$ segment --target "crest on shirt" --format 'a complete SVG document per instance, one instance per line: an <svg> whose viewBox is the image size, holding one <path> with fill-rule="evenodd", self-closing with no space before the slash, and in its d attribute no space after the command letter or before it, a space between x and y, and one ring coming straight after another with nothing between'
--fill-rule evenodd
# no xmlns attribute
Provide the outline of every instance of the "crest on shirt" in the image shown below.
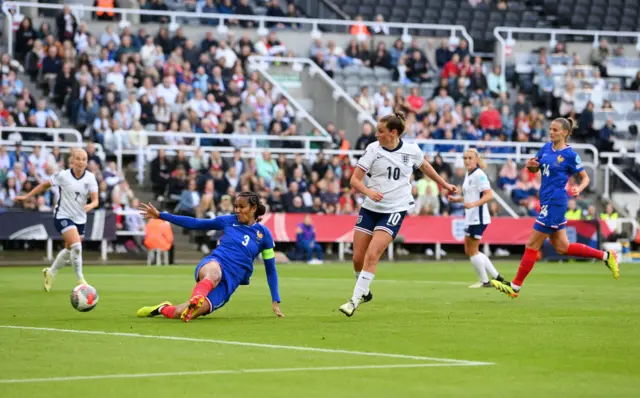
<svg viewBox="0 0 640 398"><path fill-rule="evenodd" d="M409 161L409 155L403 154L402 157L402 162L406 165L408 165Z"/></svg>
<svg viewBox="0 0 640 398"><path fill-rule="evenodd" d="M89 188L89 183L85 183L84 186L85 191L87 191Z"/></svg>
<svg viewBox="0 0 640 398"><path fill-rule="evenodd" d="M556 162L556 164L561 164L565 159L562 155L558 155Z"/></svg>
<svg viewBox="0 0 640 398"><path fill-rule="evenodd" d="M263 238L263 234L259 231L257 231L256 236L258 241L259 241Z"/></svg>

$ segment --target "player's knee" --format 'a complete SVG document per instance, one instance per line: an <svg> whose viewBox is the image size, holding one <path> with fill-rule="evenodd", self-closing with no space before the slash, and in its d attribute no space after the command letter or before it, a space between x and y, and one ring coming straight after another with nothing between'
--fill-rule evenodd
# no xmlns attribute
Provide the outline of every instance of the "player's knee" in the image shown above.
<svg viewBox="0 0 640 398"><path fill-rule="evenodd" d="M374 246L370 246L368 251L366 252L364 260L364 263L375 262L377 262L380 258L385 249L384 247Z"/></svg>
<svg viewBox="0 0 640 398"><path fill-rule="evenodd" d="M557 245L554 247L557 253L561 255L565 255L566 254L568 250L568 246L567 245L559 244L561 245Z"/></svg>

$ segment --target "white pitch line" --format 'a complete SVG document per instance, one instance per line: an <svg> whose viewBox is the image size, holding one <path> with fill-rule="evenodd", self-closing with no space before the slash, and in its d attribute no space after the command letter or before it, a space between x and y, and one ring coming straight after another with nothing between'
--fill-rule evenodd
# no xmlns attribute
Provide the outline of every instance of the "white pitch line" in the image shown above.
<svg viewBox="0 0 640 398"><path fill-rule="evenodd" d="M199 371L174 372L152 373L124 374L99 375L60 377L40 378L10 379L0 379L0 384L34 383L49 382L80 381L85 380L118 379L143 378L177 376L208 375L233 374L266 373L298 372L360 370L391 369L419 368L434 367L453 367L476 366L484 366L480 364L444 363L429 363L427 364L402 364L380 365L342 366L312 367L288 368L221 370Z"/></svg>
<svg viewBox="0 0 640 398"><path fill-rule="evenodd" d="M356 351L298 346L280 345L233 341L171 336L146 335L142 334L83 330L36 327L9 325L0 325L0 328L49 332L54 332L97 335L125 337L131 337L164 340L197 342L249 347L303 351L327 353L352 355L404 359L439 362L454 364L461 364L473 366L490 365L495 364L490 362L471 361L445 358L418 356L398 354Z"/></svg>
<svg viewBox="0 0 640 398"><path fill-rule="evenodd" d="M400 280L380 279L376 279L376 284L383 283L405 283L428 284L439 284L462 285L468 285L470 282L448 281L424 280ZM159 278L175 278L176 274L110 274L92 273L91 276L104 277L118 277L125 278L132 277ZM305 281L334 282L352 282L352 279L348 278L319 278L311 277L307 278L299 277L285 277L279 276L279 280Z"/></svg>

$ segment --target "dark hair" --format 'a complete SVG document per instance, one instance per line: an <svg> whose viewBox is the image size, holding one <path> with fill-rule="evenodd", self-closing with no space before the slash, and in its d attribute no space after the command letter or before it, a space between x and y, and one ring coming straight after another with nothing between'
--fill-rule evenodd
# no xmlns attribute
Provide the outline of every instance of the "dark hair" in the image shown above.
<svg viewBox="0 0 640 398"><path fill-rule="evenodd" d="M568 131L568 134L566 138L567 139L571 136L575 128L577 128L577 123L571 118L556 118L553 122L557 122L561 125L562 129Z"/></svg>
<svg viewBox="0 0 640 398"><path fill-rule="evenodd" d="M255 218L258 223L261 219L261 218L266 212L266 207L261 203L259 195L253 192L249 191L245 191L238 194L235 198L245 198L248 200L250 207L256 206Z"/></svg>
<svg viewBox="0 0 640 398"><path fill-rule="evenodd" d="M404 112L399 111L392 114L388 114L380 119L381 122L385 123L385 125L390 131L395 129L398 133L398 136L400 136L404 133L405 127L406 118Z"/></svg>

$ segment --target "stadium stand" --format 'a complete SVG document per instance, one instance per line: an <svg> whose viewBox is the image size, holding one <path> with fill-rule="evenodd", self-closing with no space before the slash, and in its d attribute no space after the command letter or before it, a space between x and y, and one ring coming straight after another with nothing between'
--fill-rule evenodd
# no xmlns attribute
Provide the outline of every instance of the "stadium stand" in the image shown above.
<svg viewBox="0 0 640 398"><path fill-rule="evenodd" d="M273 0L264 6L245 1L139 1L139 9L168 12L122 18L134 23L119 23L120 14L70 8L52 10L52 18L36 13L33 25L28 7L4 9L21 21L13 26L13 56L2 54L3 96L0 114L3 118L0 178L6 175L0 200L3 207L12 207L11 197L23 190L30 171L43 178L62 163L59 139L33 150L45 162L20 164L19 188L10 176L20 155L20 144L33 141L28 133L11 132L10 127L74 127L107 156L91 166L101 176L101 206L117 210L132 208L137 199L127 181L150 182L154 199L162 201L166 209L203 217L229 213L232 194L241 190L257 190L272 212L356 214L362 200L348 185L356 158L374 140L372 120L397 109L408 113L407 138L421 141L422 149L433 158L438 171L461 184L464 174L458 154L466 145L477 144L491 162L503 207L493 203L493 214L537 215L539 177L518 172L518 165L544 139L547 123L555 116L572 116L579 121L578 142L596 145L580 147L597 175L599 157L593 153L611 151L621 142L626 149L635 149L640 112L638 57L628 46L609 49L609 43L601 41L588 58L574 55L572 42L555 43L550 49L546 37L517 33L515 39L540 39L534 52L514 54L505 71L478 52L494 50L493 26L564 26L554 16L566 2L548 8L546 2L335 1L355 22L344 21L350 34L321 34L313 24L233 19L233 16L303 17L295 5L286 12ZM333 80L333 84L342 87L367 116L359 131L326 120L318 126L304 123L305 103L283 76L299 74L295 64L266 63L272 79L250 65L249 57L278 55L309 58ZM417 173L414 188L418 204L414 214L460 215L463 209L451 203L435 184ZM384 22L457 24L469 29L470 36L453 37L451 27L403 30ZM587 215L591 206L600 206L602 182L595 178L591 192L577 202ZM140 230L139 220L118 219L119 228ZM637 164L628 162L620 165L623 175L632 177ZM196 235L190 237L201 249L211 237ZM300 31L313 26L309 41L300 40ZM43 198L43 210L54 205L53 198ZM197 18L171 12L199 12ZM318 143L296 137L318 137Z"/></svg>

